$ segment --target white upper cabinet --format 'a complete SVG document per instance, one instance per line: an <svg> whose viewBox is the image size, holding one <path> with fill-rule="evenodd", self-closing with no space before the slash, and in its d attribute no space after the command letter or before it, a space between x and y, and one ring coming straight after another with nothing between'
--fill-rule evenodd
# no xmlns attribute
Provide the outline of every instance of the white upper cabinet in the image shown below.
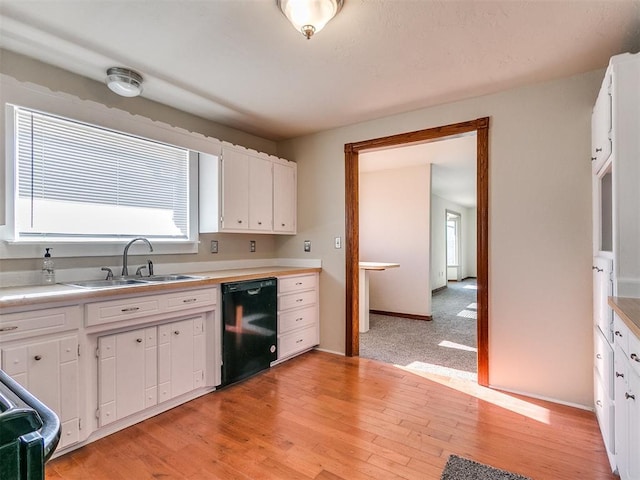
<svg viewBox="0 0 640 480"><path fill-rule="evenodd" d="M296 233L296 214L297 210L296 205L297 192L296 181L296 164L292 162L285 163L274 163L273 168L273 207L274 231L280 233Z"/></svg>
<svg viewBox="0 0 640 480"><path fill-rule="evenodd" d="M611 75L609 72L605 77L593 109L592 118L592 150L591 154L592 168L594 174L599 171L609 157L612 151L611 130L612 132L612 109L611 86Z"/></svg>
<svg viewBox="0 0 640 480"><path fill-rule="evenodd" d="M273 181L273 168L272 163L268 160L256 157L249 157L248 193L249 215L249 229L253 231L263 231L270 232L273 228L273 221L274 213L272 205L274 196Z"/></svg>
<svg viewBox="0 0 640 480"><path fill-rule="evenodd" d="M221 224L222 230L228 231L235 230L245 231L249 229L249 158L247 155L232 149L225 149L222 158L221 195Z"/></svg>
<svg viewBox="0 0 640 480"><path fill-rule="evenodd" d="M236 233L267 233L292 234L296 232L296 164L288 161L238 147L223 146L220 158L213 155L200 154L199 170L199 228L201 233L223 232Z"/></svg>

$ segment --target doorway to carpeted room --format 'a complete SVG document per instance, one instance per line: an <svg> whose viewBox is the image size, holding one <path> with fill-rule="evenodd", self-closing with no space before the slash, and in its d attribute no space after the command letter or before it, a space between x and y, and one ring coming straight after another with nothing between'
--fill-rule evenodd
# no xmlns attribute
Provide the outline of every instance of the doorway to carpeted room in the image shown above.
<svg viewBox="0 0 640 480"><path fill-rule="evenodd" d="M432 321L425 321L375 314L370 314L370 328L368 332L360 333L360 356L417 370L446 376L477 380L477 279L471 278L458 282L448 282L448 287L434 293L432 297Z"/></svg>

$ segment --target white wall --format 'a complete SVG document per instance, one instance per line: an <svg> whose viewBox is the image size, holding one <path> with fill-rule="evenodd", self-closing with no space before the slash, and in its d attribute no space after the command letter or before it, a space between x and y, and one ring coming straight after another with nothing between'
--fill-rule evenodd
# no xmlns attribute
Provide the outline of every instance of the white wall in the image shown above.
<svg viewBox="0 0 640 480"><path fill-rule="evenodd" d="M279 143L278 154L298 162L299 200L299 235L294 239L278 239L278 254L287 258L300 253L303 239L313 240L314 254L322 259L321 290L321 348L345 352L345 250L333 248L333 237L344 236L345 215L344 192L344 144L489 116L491 120L489 142L489 354L490 382L493 386L583 405L592 405L591 246L590 114L604 71L596 71L569 78L420 110L344 127Z"/></svg>
<svg viewBox="0 0 640 480"><path fill-rule="evenodd" d="M369 272L370 309L392 312L422 315L431 315L431 303L429 271L429 237L430 165L361 173L359 198L360 212L360 261L399 263L401 267Z"/></svg>
<svg viewBox="0 0 640 480"><path fill-rule="evenodd" d="M437 195L431 195L431 290L446 286L447 282L445 278L447 263L445 217L445 212L449 210L460 214L461 218L460 225L461 236L460 247L460 259L462 271L462 278L473 277L477 276L476 261L476 225L477 209L464 207L456 203L448 201Z"/></svg>
<svg viewBox="0 0 640 480"><path fill-rule="evenodd" d="M461 246L460 258L462 278L476 277L476 251L477 247L476 230L476 222L477 208L468 208L445 199L436 195L431 195L431 290L446 286L446 244L445 211L449 210L460 214Z"/></svg>
<svg viewBox="0 0 640 480"><path fill-rule="evenodd" d="M463 218L463 223L464 237L463 256L464 254L465 264L463 274L463 278L472 277L477 277L477 208L466 208L466 214Z"/></svg>

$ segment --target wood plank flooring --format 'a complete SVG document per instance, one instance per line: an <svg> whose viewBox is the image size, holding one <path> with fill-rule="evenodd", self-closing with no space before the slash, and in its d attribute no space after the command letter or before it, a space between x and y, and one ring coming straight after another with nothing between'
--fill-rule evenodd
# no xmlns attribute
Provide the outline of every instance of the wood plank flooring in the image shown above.
<svg viewBox="0 0 640 480"><path fill-rule="evenodd" d="M246 479L269 480L439 479L449 454L453 453L539 480L596 480L617 478L610 471L594 413L483 388L463 380L446 379L413 372L367 359L343 357L320 352L310 352L241 383L202 397L55 459L47 465L46 478L50 480L69 479Z"/></svg>

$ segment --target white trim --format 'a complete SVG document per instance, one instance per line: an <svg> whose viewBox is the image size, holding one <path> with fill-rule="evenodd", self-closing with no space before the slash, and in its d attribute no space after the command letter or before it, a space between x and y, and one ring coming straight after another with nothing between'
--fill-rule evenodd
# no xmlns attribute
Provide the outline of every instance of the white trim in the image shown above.
<svg viewBox="0 0 640 480"><path fill-rule="evenodd" d="M594 411L594 407L575 403L563 401L555 398L533 394L534 393L509 389L502 387L494 385L490 385L490 388L501 392L514 394L532 398L557 404L563 405L588 411Z"/></svg>

